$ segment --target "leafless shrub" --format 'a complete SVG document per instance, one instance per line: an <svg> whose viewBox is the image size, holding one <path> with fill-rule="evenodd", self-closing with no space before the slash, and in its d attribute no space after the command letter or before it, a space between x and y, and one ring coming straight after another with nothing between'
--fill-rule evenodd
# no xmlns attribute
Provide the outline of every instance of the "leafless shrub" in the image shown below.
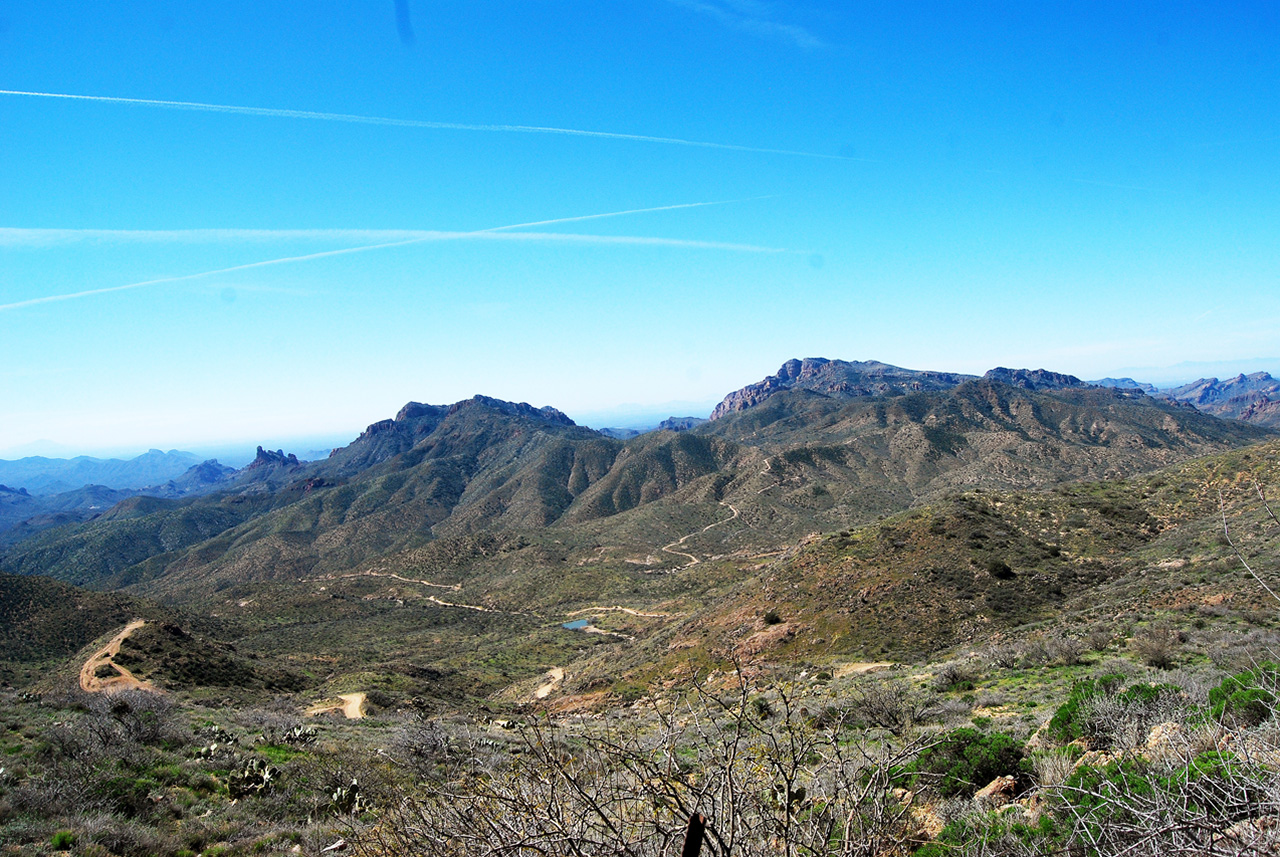
<svg viewBox="0 0 1280 857"><path fill-rule="evenodd" d="M1147 665L1159 669L1169 669L1174 665L1176 657L1185 639L1185 635L1167 626L1159 625L1151 625L1138 630L1131 639L1130 646L1139 659Z"/></svg>
<svg viewBox="0 0 1280 857"><path fill-rule="evenodd" d="M999 690L986 689L977 693L974 704L978 707L995 707L1003 705L1008 701L1007 695Z"/></svg>
<svg viewBox="0 0 1280 857"><path fill-rule="evenodd" d="M285 736L292 731L304 727L303 722L291 708L283 710L279 707L266 707L246 710L238 713L236 719L238 724L251 731L259 732L262 743L275 744L284 743Z"/></svg>
<svg viewBox="0 0 1280 857"><path fill-rule="evenodd" d="M189 734L179 723L176 707L170 698L158 693L137 689L127 689L94 696L89 705L89 710L101 720L110 720L119 725L125 740L146 745L164 743L181 745L187 742Z"/></svg>
<svg viewBox="0 0 1280 857"><path fill-rule="evenodd" d="M972 714L973 706L959 699L944 699L931 709L930 713L931 719L936 720L944 726L949 726L969 719Z"/></svg>
<svg viewBox="0 0 1280 857"><path fill-rule="evenodd" d="M1070 829L1069 845L1073 853L1159 857L1170 855L1272 855L1280 844L1280 828L1273 822L1280 812L1280 773L1261 760L1274 757L1280 747L1271 739L1250 742L1227 755L1215 749L1219 743L1207 740L1202 730L1174 733L1157 751L1150 748L1125 756L1124 761L1082 770L1051 791L1058 811Z"/></svg>
<svg viewBox="0 0 1280 857"><path fill-rule="evenodd" d="M79 819L77 826L81 839L105 849L108 853L122 857L152 857L159 854L173 853L176 848L173 838L149 825L105 814L100 814Z"/></svg>
<svg viewBox="0 0 1280 857"><path fill-rule="evenodd" d="M455 737L449 734L440 722L418 714L414 714L405 718L393 734L388 749L389 757L393 763L409 770L417 780L440 779L446 774L449 766L459 758L461 749Z"/></svg>
<svg viewBox="0 0 1280 857"><path fill-rule="evenodd" d="M959 661L950 661L939 666L935 669L931 684L934 690L940 692L955 690L972 690L975 681L980 675L979 664L972 659Z"/></svg>
<svg viewBox="0 0 1280 857"><path fill-rule="evenodd" d="M868 726L886 729L899 737L916 725L926 720L933 708L933 700L920 694L904 679L894 678L883 680L869 680L858 685L850 694L850 709L855 716Z"/></svg>
<svg viewBox="0 0 1280 857"><path fill-rule="evenodd" d="M1050 788L1058 786L1064 783L1075 767L1075 761L1070 753L1066 749L1050 748L1037 753L1032 760L1035 779L1041 788Z"/></svg>
<svg viewBox="0 0 1280 857"><path fill-rule="evenodd" d="M1217 643L1209 647L1208 655L1215 665L1224 670L1231 672L1236 672L1247 669L1269 660L1280 660L1280 632L1267 630L1256 629L1245 633L1231 633L1223 635Z"/></svg>
<svg viewBox="0 0 1280 857"><path fill-rule="evenodd" d="M850 740L847 731L820 727L781 689L771 694L775 714L766 722L755 715L745 685L734 699L723 700L702 692L672 707L649 709L653 729L636 729L633 722L621 719L574 725L539 719L518 731L520 752L505 757L481 775L464 775L444 784L425 787L390 803L379 824L352 828L347 837L358 856L498 854L653 855L677 853L688 817L696 813L707 817L705 856L822 853L878 856L910 837L914 824L910 805L892 795L895 774L921 747L925 739L872 743Z"/></svg>
<svg viewBox="0 0 1280 857"><path fill-rule="evenodd" d="M1045 641L1045 646L1050 662L1063 666L1073 666L1080 663L1085 652L1085 644L1075 638L1063 635L1050 636Z"/></svg>
<svg viewBox="0 0 1280 857"><path fill-rule="evenodd" d="M986 650L985 657L991 667L999 669L1017 669L1021 660L1021 647L1013 642L993 645Z"/></svg>
<svg viewBox="0 0 1280 857"><path fill-rule="evenodd" d="M1101 625L1092 625L1086 632L1083 641L1089 650L1100 652L1107 650L1115 639L1115 630L1109 626Z"/></svg>
<svg viewBox="0 0 1280 857"><path fill-rule="evenodd" d="M1085 734L1090 735L1098 744L1115 752L1130 752L1145 746L1153 726L1163 723L1185 724L1191 711L1186 697L1177 690L1162 687L1150 693L1139 696L1126 693L1100 694L1089 698L1082 703L1082 718Z"/></svg>

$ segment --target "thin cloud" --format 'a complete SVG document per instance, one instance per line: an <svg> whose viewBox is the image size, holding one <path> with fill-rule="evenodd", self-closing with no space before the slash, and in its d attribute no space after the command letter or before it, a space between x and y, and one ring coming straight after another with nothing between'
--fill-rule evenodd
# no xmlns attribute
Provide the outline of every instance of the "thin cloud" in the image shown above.
<svg viewBox="0 0 1280 857"><path fill-rule="evenodd" d="M1 95L56 99L142 106L188 111L207 112L279 118L300 119L423 129L561 135L652 143L755 153L849 161L865 161L869 159L800 151L748 146L646 135L552 127L497 124L470 124L272 108L265 108L178 101L27 91L0 90Z"/></svg>
<svg viewBox="0 0 1280 857"><path fill-rule="evenodd" d="M509 225L468 232L451 232L435 231L414 233L416 237L265 260L196 273L157 278L122 285L40 297L0 305L0 311L5 311L161 285L192 281L237 272L279 265L412 245L435 241L456 240L544 241L602 245L668 246L681 248L760 253L783 253L784 249L745 244L632 236L606 236L563 233L511 232L516 229L666 210L724 204L716 202L709 202L630 210ZM234 232L239 230L208 230L215 233ZM114 235L133 234L126 231L114 231ZM246 230L255 234L262 234L260 230ZM178 230L167 234L181 234L185 231ZM153 236L160 233L141 233ZM293 235L297 230L286 230Z"/></svg>
<svg viewBox="0 0 1280 857"><path fill-rule="evenodd" d="M768 195L743 199L680 204L587 215L558 218L490 228L476 231L337 229L239 229L235 228L168 230L52 229L0 227L0 247L37 247L86 242L105 243L183 243L200 244L307 241L344 241L377 244L469 238L502 237L499 233L511 230L639 214L757 201L772 198ZM526 233L547 240L555 240L559 234ZM650 239L624 237L625 240L646 241ZM598 236L571 236L575 238L593 238ZM674 239L652 239L666 241Z"/></svg>
<svg viewBox="0 0 1280 857"><path fill-rule="evenodd" d="M726 26L762 37L787 41L800 48L811 49L825 47L825 43L802 26L771 21L772 5L752 0L668 0L674 4L711 18Z"/></svg>

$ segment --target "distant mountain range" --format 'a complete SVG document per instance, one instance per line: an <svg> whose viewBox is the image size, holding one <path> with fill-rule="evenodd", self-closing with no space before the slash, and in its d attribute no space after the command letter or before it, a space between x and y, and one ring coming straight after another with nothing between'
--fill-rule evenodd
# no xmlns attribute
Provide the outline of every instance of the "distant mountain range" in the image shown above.
<svg viewBox="0 0 1280 857"><path fill-rule="evenodd" d="M36 456L13 460L0 460L0 484L24 489L35 495L55 494L79 489L87 485L96 485L111 489L138 489L159 484L178 477L201 460L191 453L174 450L166 452L153 449L133 459L102 459L84 456L68 459L59 459Z"/></svg>
<svg viewBox="0 0 1280 857"><path fill-rule="evenodd" d="M488 694L556 664L579 664L569 674L623 677L623 669L675 669L694 646L759 650L754 622L773 607L806 633L791 645L799 655L839 643L841 653L927 650L1050 613L1065 598L1079 598L1113 574L1110 557L1156 535L1162 523L1137 505L1158 494L1165 517L1197 500L1194 461L1184 474L1133 488L1121 480L1219 452L1223 472L1262 452L1240 448L1280 437L1268 427L1206 413L1179 399L1121 383L1103 386L1042 369L995 368L983 376L910 370L881 363L812 359L787 361L777 373L727 395L709 420L672 418L663 428L622 439L579 425L559 410L479 396L451 404L410 403L318 461L259 447L253 461L239 471L204 461L147 488L86 488L78 510L24 519L1 541L0 574L0 604L40 645L9 668L15 681L29 681L39 658L81 644L55 632L70 611L68 591L32 575L129 596L130 600L79 598L75 604L98 634L140 604L157 617L198 616L234 647L222 658L235 674L279 668L315 686L345 675L396 675L392 686L420 695ZM59 498L11 487L0 491L0 508ZM575 633L562 623L591 614L609 633ZM1219 385L1199 396L1236 398L1240 385Z"/></svg>
<svg viewBox="0 0 1280 857"><path fill-rule="evenodd" d="M1241 374L1229 379L1205 378L1181 386L1159 389L1153 385L1128 378L1117 379L1109 378L1091 382L1097 385L1126 389L1140 389L1156 397L1190 404L1199 410L1219 416L1276 428L1280 428L1280 383L1267 372L1258 372L1247 375Z"/></svg>
<svg viewBox="0 0 1280 857"><path fill-rule="evenodd" d="M880 363L815 359L787 361L777 374L726 396L709 421L675 420L670 428L620 440L577 425L560 411L480 396L447 406L410 402L393 418L373 423L352 443L315 462L259 448L256 460L237 472L206 461L170 483L171 492L128 498L90 520L38 532L11 545L2 556L5 569L109 588L131 585L153 594L239 582L343 570L373 559L481 534L557 532L563 544L601 538L638 547L659 543L686 523L716 518L726 503L757 524L757 533L738 534L763 546L813 530L832 530L966 488L1034 488L1075 479L1118 477L1270 437L1265 428L1224 420L1135 390L1092 386L1074 377L1042 370L994 369L981 378L955 373L919 372ZM654 561L678 564L680 552L666 552Z"/></svg>
<svg viewBox="0 0 1280 857"><path fill-rule="evenodd" d="M825 518L832 526L860 515L851 508L891 509L940 491L976 484L1024 487L1166 464L1181 445L1190 455L1245 441L1228 423L1198 423L1179 410L1173 434L1149 436L1153 403L1190 405L1202 412L1260 426L1280 427L1280 383L1263 371L1223 381L1208 379L1164 391L1132 379L1104 379L1090 383L1054 371L995 368L981 378L956 372L917 371L873 361L807 358L789 360L773 375L726 395L707 419L672 416L648 432L616 427L591 432L557 410L481 397L450 405L407 403L393 419L374 422L353 442L310 464L283 450L257 450L257 458L239 471L189 453L155 450L130 460L89 458L0 460L0 545L23 541L48 530L105 517L109 509L132 498L186 501L212 494L271 496L273 508L298 491L309 494L370 477L398 458L397 471L416 471L452 448L438 432L460 420L459 413L488 413L494 421L532 422L541 438L557 427L564 463L512 459L497 473L483 454L464 468L455 463L448 481L415 495L415 505L434 495L434 512L418 514L415 533L549 526L559 521L607 517L677 492L689 481L715 472L731 482L745 452L763 444L789 450L832 444L821 467L839 484L858 485L860 499L835 504ZM997 447L974 436L1011 430L1050 455L1052 466L1036 466L1021 453L989 473L965 464L992 466ZM1067 425L1100 408L1107 395L1117 395L1128 416L1091 422L1091 431L1110 440L1073 434L1047 422L1043 414L1070 411ZM1137 431L1146 452L1084 455L1082 451ZM1054 402L1028 404L1036 426L1023 414L995 414L1030 394L1050 395ZM502 423L467 443L493 444L513 427ZM973 395L1006 389L995 412ZM889 468L868 465L890 448L901 460ZM128 518L158 507L133 504ZM383 536L386 544L407 544L401 537ZM908 467L909 449L918 449L918 459ZM688 441L673 440L673 431L691 435ZM568 478L557 475L557 467L569 467ZM206 533L207 521L192 532Z"/></svg>

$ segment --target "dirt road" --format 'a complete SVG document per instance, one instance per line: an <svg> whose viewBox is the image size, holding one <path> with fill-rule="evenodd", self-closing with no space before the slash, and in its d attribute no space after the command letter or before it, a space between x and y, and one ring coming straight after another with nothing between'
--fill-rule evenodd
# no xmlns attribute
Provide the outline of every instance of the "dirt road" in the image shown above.
<svg viewBox="0 0 1280 857"><path fill-rule="evenodd" d="M546 681L535 690L535 698L540 700L546 698L563 679L565 674L562 668L557 667L549 670L546 675Z"/></svg>
<svg viewBox="0 0 1280 857"><path fill-rule="evenodd" d="M311 707L306 712L306 716L315 716L341 710L346 719L357 720L365 717L364 706L366 698L366 692L357 692L353 693L341 694L337 697L341 702L321 703Z"/></svg>
<svg viewBox="0 0 1280 857"><path fill-rule="evenodd" d="M81 668L79 678L81 688L87 692L102 692L108 690L136 688L154 690L154 686L150 682L138 679L126 668L116 663L114 659L119 653L122 643L134 632L146 624L145 620L135 619L129 623L108 642L106 646L90 657ZM104 666L114 671L114 675L98 676Z"/></svg>
<svg viewBox="0 0 1280 857"><path fill-rule="evenodd" d="M739 510L730 503L721 502L721 505L727 506L733 512L729 517L711 524L697 531L690 533L660 549L664 552L688 558L690 562L681 567L688 568L701 562L699 558L690 553L675 549L684 543L687 539L733 520L739 517Z"/></svg>

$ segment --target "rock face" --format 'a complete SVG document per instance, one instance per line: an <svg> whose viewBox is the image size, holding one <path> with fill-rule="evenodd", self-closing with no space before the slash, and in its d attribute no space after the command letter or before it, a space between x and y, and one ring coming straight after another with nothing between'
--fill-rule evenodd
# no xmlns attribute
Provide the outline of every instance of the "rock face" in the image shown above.
<svg viewBox="0 0 1280 857"><path fill-rule="evenodd" d="M1029 390L1054 390L1089 386L1087 383L1074 376L1039 369L1033 370L998 367L986 372L983 380L990 380Z"/></svg>
<svg viewBox="0 0 1280 857"><path fill-rule="evenodd" d="M1200 410L1217 416L1236 419L1274 427L1280 427L1280 382L1265 371L1247 375L1241 374L1221 382L1218 378L1200 379L1190 384L1164 391L1163 395L1174 400L1190 404Z"/></svg>
<svg viewBox="0 0 1280 857"><path fill-rule="evenodd" d="M974 376L955 373L910 370L875 361L846 361L821 358L790 359L781 366L777 374L729 394L712 412L710 419L715 420L728 414L755 406L774 394L783 390L802 389L833 397L854 398L899 393L946 390L953 388L966 381L973 380Z"/></svg>
<svg viewBox="0 0 1280 857"><path fill-rule="evenodd" d="M660 422L657 430L682 431L688 430L707 422L708 419L690 416L684 417L676 417L672 416Z"/></svg>
<svg viewBox="0 0 1280 857"><path fill-rule="evenodd" d="M301 464L294 453L285 454L282 450L270 451L258 445L255 460L248 465L246 469L257 469L265 467L280 466L297 467Z"/></svg>
<svg viewBox="0 0 1280 857"><path fill-rule="evenodd" d="M987 808L993 808L1006 805L1012 800L1016 793L1016 779L1011 776L999 776L990 783L976 792L973 799L979 804Z"/></svg>
<svg viewBox="0 0 1280 857"><path fill-rule="evenodd" d="M448 414L453 414L470 405L479 405L512 416L532 418L564 426L576 426L575 422L562 412L552 407L535 408L526 403L514 403L481 395L477 395L471 399L456 403L448 408Z"/></svg>
<svg viewBox="0 0 1280 857"><path fill-rule="evenodd" d="M1109 377L1087 382L1094 386L1109 387L1117 389L1134 390L1141 390L1146 393L1153 395L1159 392L1158 388L1154 385L1146 382L1141 382L1129 377L1121 378L1113 378Z"/></svg>

